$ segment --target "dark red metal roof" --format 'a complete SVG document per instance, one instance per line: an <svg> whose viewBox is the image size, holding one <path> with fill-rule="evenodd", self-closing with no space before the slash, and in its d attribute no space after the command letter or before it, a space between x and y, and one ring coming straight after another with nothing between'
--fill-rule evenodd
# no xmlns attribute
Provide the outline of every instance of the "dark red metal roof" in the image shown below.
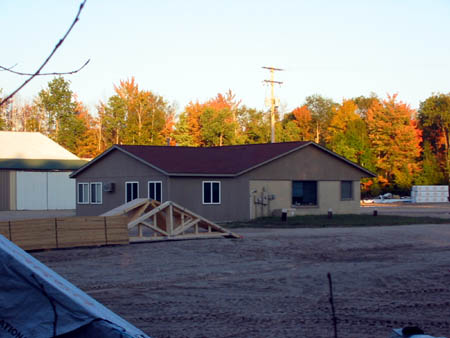
<svg viewBox="0 0 450 338"><path fill-rule="evenodd" d="M285 154L310 142L288 142L284 143L257 144L215 147L196 147L162 146L124 145L117 145L117 147L154 166L169 174L230 175L235 175L241 172L262 164Z"/></svg>

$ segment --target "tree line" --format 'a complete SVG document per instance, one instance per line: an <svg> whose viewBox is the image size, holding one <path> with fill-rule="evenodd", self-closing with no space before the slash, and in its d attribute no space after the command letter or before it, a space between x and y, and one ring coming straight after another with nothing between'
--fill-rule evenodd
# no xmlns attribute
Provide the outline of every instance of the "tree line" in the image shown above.
<svg viewBox="0 0 450 338"><path fill-rule="evenodd" d="M60 76L50 81L45 89L41 90L31 104L19 104L15 100L0 108L0 130L37 131L48 136L73 153L84 158L94 157L114 144L171 145L204 147L243 144L270 143L270 117L268 113L244 105L231 90L225 93L220 93L205 102L190 102L177 116L174 106L161 96L139 87L134 78L122 81L114 87L114 94L105 102L98 102L96 114L91 114L70 88L70 82ZM283 114L276 113L276 142L301 141L313 141L376 173L377 178L362 180L362 194L375 196L383 192L408 193L412 185L448 184L450 168L449 146L450 112L450 94L436 93L424 100L417 111L398 99L396 94L381 98L375 95L354 97L337 102L320 95L307 96L303 105Z"/></svg>

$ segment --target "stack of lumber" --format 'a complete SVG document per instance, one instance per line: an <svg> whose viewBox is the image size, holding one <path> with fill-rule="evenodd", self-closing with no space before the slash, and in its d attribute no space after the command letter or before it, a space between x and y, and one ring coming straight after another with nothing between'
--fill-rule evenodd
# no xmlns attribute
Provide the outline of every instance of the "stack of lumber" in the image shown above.
<svg viewBox="0 0 450 338"><path fill-rule="evenodd" d="M448 202L449 191L449 187L446 185L425 186L427 185L418 186L416 185L412 187L411 193L411 197L412 203L437 203Z"/></svg>
<svg viewBox="0 0 450 338"><path fill-rule="evenodd" d="M129 244L129 239L127 225L127 218L123 216L117 216L113 217L76 217L41 219L35 219L15 221L0 222L0 234L12 241L24 250L50 249L57 248L65 248L85 246L95 246L117 244Z"/></svg>

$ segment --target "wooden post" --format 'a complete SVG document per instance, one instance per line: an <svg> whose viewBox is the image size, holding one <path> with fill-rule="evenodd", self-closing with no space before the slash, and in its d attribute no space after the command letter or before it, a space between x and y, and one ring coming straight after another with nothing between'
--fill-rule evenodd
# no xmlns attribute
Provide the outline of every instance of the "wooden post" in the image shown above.
<svg viewBox="0 0 450 338"><path fill-rule="evenodd" d="M104 225L105 239L105 243L107 246L108 242L107 229L107 227L106 216L105 218L104 216Z"/></svg>
<svg viewBox="0 0 450 338"><path fill-rule="evenodd" d="M9 240L12 241L11 228L11 222L9 219L8 223L9 229Z"/></svg>
<svg viewBox="0 0 450 338"><path fill-rule="evenodd" d="M56 247L57 249L59 245L58 242L58 235L57 222L57 218L54 219L55 225L55 237Z"/></svg>
<svg viewBox="0 0 450 338"><path fill-rule="evenodd" d="M171 203L169 206L169 211L168 215L169 219L167 233L168 231L169 235L173 235L173 207Z"/></svg>
<svg viewBox="0 0 450 338"><path fill-rule="evenodd" d="M183 211L181 214L181 227L184 228L185 222L184 217L185 219L185 215ZM184 236L185 232L184 229L182 233Z"/></svg>

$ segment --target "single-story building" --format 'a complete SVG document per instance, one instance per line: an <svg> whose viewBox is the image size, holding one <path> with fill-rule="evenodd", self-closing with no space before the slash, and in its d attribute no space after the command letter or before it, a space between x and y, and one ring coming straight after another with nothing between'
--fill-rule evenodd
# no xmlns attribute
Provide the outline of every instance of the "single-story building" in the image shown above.
<svg viewBox="0 0 450 338"><path fill-rule="evenodd" d="M23 132L1 131L0 136L0 210L43 210L66 209L75 209L75 182L69 178L70 174L87 162L82 160L47 137L37 132Z"/></svg>
<svg viewBox="0 0 450 338"><path fill-rule="evenodd" d="M76 179L77 189L77 215L98 215L136 198L146 197L162 201L171 200L213 221L223 221L246 220L269 215L286 208L290 214L325 214L331 208L334 213L358 213L360 208L360 178L373 177L373 173L325 148L313 142L288 142L282 143L243 145L201 148L195 147L120 145L115 145L73 173L70 177Z"/></svg>

